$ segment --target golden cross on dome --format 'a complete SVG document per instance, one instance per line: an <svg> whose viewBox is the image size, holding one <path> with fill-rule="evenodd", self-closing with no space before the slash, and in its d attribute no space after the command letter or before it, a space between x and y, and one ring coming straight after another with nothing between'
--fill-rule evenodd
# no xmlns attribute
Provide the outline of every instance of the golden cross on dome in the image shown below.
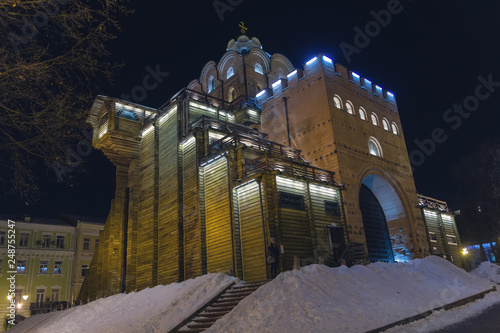
<svg viewBox="0 0 500 333"><path fill-rule="evenodd" d="M246 32L248 29L249 28L245 27L245 25L243 21L241 21L238 26L242 29L240 30L242 34L246 34Z"/></svg>

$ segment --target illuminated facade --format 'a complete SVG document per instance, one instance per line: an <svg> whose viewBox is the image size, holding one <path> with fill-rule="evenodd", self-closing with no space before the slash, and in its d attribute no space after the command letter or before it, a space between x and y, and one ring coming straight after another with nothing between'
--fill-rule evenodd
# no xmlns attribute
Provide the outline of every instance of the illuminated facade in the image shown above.
<svg viewBox="0 0 500 333"><path fill-rule="evenodd" d="M259 39L242 36L228 43L227 50L218 63L211 61L204 66L199 77L157 109L98 95L90 112L89 121L94 129L93 145L104 152L117 168L116 195L88 276L85 280L81 298L138 289L185 279L209 272L223 272L233 274L247 280L267 279L265 259L270 238L274 236L281 248L280 270L291 269L293 257L298 256L303 264L314 262L336 263L342 254L337 250L351 243L361 244L372 261L404 261L429 255L429 243L417 196L394 95L363 77L334 62L325 55L318 55L306 63L302 69L295 68L285 56L263 52Z"/></svg>

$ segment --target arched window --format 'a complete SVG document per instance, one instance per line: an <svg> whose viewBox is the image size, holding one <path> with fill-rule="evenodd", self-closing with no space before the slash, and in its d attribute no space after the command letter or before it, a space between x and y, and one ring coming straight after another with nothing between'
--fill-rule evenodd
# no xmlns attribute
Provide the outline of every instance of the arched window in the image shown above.
<svg viewBox="0 0 500 333"><path fill-rule="evenodd" d="M359 115L362 120L367 120L367 115L365 110L361 107L360 106L358 113L359 111Z"/></svg>
<svg viewBox="0 0 500 333"><path fill-rule="evenodd" d="M399 130L397 124L393 122L392 125L392 130L393 134L398 135L399 135Z"/></svg>
<svg viewBox="0 0 500 333"><path fill-rule="evenodd" d="M341 98L337 95L336 94L333 98L334 104L335 107L339 109L342 109L342 102Z"/></svg>
<svg viewBox="0 0 500 333"><path fill-rule="evenodd" d="M210 76L208 82L208 93L212 93L210 92L214 91L215 87L215 80L213 76Z"/></svg>
<svg viewBox="0 0 500 333"><path fill-rule="evenodd" d="M381 147L379 143L375 138L371 137L370 138L368 142L369 153L374 156L381 157L382 157L382 151Z"/></svg>
<svg viewBox="0 0 500 333"><path fill-rule="evenodd" d="M229 67L227 71L226 79L227 79L231 78L234 74L234 70L233 67Z"/></svg>
<svg viewBox="0 0 500 333"><path fill-rule="evenodd" d="M384 130L389 131L390 131L390 126L388 120L385 118L383 118L382 122Z"/></svg>
<svg viewBox="0 0 500 333"><path fill-rule="evenodd" d="M348 99L346 102L346 111L350 114L354 114L354 108L352 104Z"/></svg>
<svg viewBox="0 0 500 333"><path fill-rule="evenodd" d="M259 73L260 74L264 74L262 66L260 63L256 63L254 67L255 72Z"/></svg>
<svg viewBox="0 0 500 333"><path fill-rule="evenodd" d="M228 96L228 101L231 102L235 100L236 98L236 91L234 87L232 87L229 89Z"/></svg>
<svg viewBox="0 0 500 333"><path fill-rule="evenodd" d="M372 112L371 117L372 124L377 126L379 125L379 121L377 116L374 112L373 114Z"/></svg>

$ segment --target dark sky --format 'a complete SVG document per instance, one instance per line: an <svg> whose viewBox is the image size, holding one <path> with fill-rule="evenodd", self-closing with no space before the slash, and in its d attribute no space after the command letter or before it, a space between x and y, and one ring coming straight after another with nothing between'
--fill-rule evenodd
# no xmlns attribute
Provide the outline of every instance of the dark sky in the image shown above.
<svg viewBox="0 0 500 333"><path fill-rule="evenodd" d="M442 115L454 105L472 101L480 76L500 83L500 47L498 40L500 29L497 17L500 12L500 3L495 1L358 1L306 1L220 0L233 10L224 12L222 22L211 0L178 2L142 1L131 1L136 12L124 20L123 29L111 46L114 59L124 64L113 86L104 85L101 94L116 97L129 94L135 86L140 86L149 66L170 73L157 88L149 92L141 104L153 107L159 106L193 79L199 77L202 67L210 60L218 61L224 53L228 41L240 35L239 22L244 20L248 36L259 38L265 51L271 54L280 53L289 58L295 67L301 68L305 62L318 53L322 52L375 83L395 93L409 153L418 148L414 140L428 140L434 128L441 128L447 136L446 142L435 144L435 150L414 170L417 192L447 201L451 201L456 191L450 170L462 154L471 153L479 143L498 135L500 91L493 91L455 130L451 127L455 122L445 122ZM98 150L85 158L85 164L75 175L77 183L72 187L46 180L55 176L44 173L44 192L39 204L25 206L11 199L10 209L17 211L23 209L40 215L49 215L59 211L83 215L106 216L114 190L114 168ZM388 6L395 9L385 26L374 32L370 40L347 60L340 47L343 42L355 46L355 27L363 31L374 19L373 12L387 11Z"/></svg>

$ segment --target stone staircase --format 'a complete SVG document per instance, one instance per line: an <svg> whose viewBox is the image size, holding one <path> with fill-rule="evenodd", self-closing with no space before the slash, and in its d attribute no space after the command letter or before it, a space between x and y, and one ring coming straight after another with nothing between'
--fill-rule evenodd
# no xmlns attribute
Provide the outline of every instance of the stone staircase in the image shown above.
<svg viewBox="0 0 500 333"><path fill-rule="evenodd" d="M210 327L220 318L228 313L244 298L251 294L268 281L263 282L247 283L238 284L234 285L213 301L192 319L178 330L174 330L173 332L189 332L193 333L198 332L202 332Z"/></svg>

